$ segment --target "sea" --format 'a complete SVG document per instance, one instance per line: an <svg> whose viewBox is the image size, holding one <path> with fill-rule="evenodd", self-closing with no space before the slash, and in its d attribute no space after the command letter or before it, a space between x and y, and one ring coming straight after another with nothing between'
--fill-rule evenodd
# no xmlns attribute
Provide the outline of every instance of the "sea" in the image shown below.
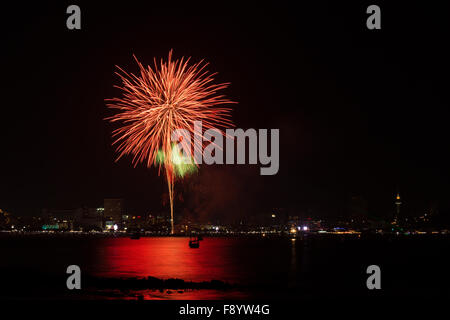
<svg viewBox="0 0 450 320"><path fill-rule="evenodd" d="M0 239L0 299L12 300L45 299L106 300L115 299L164 300L285 299L349 297L373 295L381 295L389 297L450 297L450 261L448 257L450 250L450 237L443 235L376 236L371 237L326 235L301 238L278 237L204 237L198 249L189 248L187 237L143 237L136 239L120 236L79 235L74 234L56 235L21 235L1 234ZM66 282L68 277L67 268L71 265L79 266L81 272L82 290L68 290ZM380 267L381 290L369 290L367 286L368 268L371 264Z"/></svg>

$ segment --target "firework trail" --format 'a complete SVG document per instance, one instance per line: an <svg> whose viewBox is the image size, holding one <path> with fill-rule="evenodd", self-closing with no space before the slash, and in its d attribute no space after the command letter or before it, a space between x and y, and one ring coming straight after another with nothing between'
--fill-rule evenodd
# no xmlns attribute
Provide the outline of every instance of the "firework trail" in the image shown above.
<svg viewBox="0 0 450 320"><path fill-rule="evenodd" d="M139 68L139 74L130 74L117 66L118 70L115 74L119 76L122 82L120 86L114 86L121 90L123 95L119 98L107 99L107 107L116 110L115 114L106 120L120 123L120 127L113 131L114 145L118 154L116 161L125 155L132 155L132 162L135 167L138 163L143 163L148 167L154 165L158 167L158 172L164 169L168 185L171 210L171 233L174 234L173 204L175 179L195 170L197 165L192 151L189 155L191 161L179 161L183 156L177 145L171 141L172 132L177 129L185 129L194 137L193 145L197 146L196 150L202 150L204 146L201 138L194 134L194 121L201 121L204 129L227 127L232 125L230 118L230 108L223 106L234 103L218 93L227 87L229 83L213 84L214 76L205 69L208 64L201 61L195 64L189 65L190 59L172 60L172 49L166 62L161 59L159 65L154 58L154 65L145 67L134 56ZM187 150L187 141L180 140L179 143Z"/></svg>

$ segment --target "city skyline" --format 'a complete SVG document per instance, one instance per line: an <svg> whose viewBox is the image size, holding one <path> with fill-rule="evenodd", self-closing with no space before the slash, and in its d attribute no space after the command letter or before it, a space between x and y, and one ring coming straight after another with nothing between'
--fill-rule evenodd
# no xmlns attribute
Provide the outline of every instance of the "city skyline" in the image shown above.
<svg viewBox="0 0 450 320"><path fill-rule="evenodd" d="M9 49L2 53L5 61L17 61L6 66L5 75L10 81L10 94L5 97L9 115L1 120L1 138L3 154L1 160L0 208L19 214L33 214L46 207L95 206L99 199L114 197L126 198L135 211L143 212L161 202L165 187L156 170L129 166L129 158L116 163L109 133L116 127L104 122L104 118L111 115L106 109L104 99L115 95L113 70L116 64L135 72L133 53L149 64L154 57L164 57L172 47L176 57L189 56L196 62L202 59L211 63L211 72L218 72L218 80L232 82L225 94L239 102L233 111L234 123L241 128L280 128L280 168L276 176L260 178L257 166L208 166L179 188L194 188L199 195L193 202L203 202L202 216L208 214L221 218L227 214L243 215L245 211L262 212L281 207L339 215L345 212L348 200L354 195L365 199L370 214L382 216L392 211L392 195L400 188L405 203L404 212L422 212L431 206L437 206L442 214L450 215L449 155L446 146L446 89L440 79L445 69L447 50L441 40L444 33L443 20L434 19L420 29L415 26L396 43L403 23L386 18L392 32L381 31L378 35L357 28L356 9L330 5L331 11L324 10L318 5L308 5L293 19L283 19L286 12L279 7L261 7L257 16L248 8L208 14L208 8L193 24L182 6L171 11L177 22L160 31L157 26L163 22L150 5L140 4L140 11L111 4L105 8L86 3L86 27L77 33L69 32L56 13L65 6L46 6L39 18L27 11L19 18L15 9L7 19L17 19L23 22L20 27L14 28L6 39ZM141 19L135 19L135 14L147 16L146 27L141 32L159 42L158 47L141 41L138 32L134 38L126 36L128 30L138 29ZM23 94L20 84L22 74L27 74L29 85L23 99L15 99ZM27 33L34 24L45 30L38 34ZM31 55L25 55L38 41L43 44ZM409 49L418 42L426 44L414 50ZM233 24L227 24L229 15L233 17ZM35 96L40 97L30 105L30 99ZM59 90L52 90L57 81ZM123 16L123 9L131 14ZM424 63L414 68L418 61Z"/></svg>
<svg viewBox="0 0 450 320"><path fill-rule="evenodd" d="M244 216L233 219L217 219L213 217L199 217L182 206L177 208L174 223L178 234L181 226L183 233L192 227L196 228L200 225L214 225L231 230L246 228L257 230L261 227L283 228L287 232L293 227L308 226L312 223L321 222L329 230L331 226L376 232L380 230L388 231L415 232L432 232L448 232L450 224L446 217L441 215L437 207L432 207L424 212L413 214L404 211L402 199L398 191L393 200L393 212L383 217L368 215L365 200L358 197L352 197L346 213L342 215L334 216L319 214L310 210L303 211L278 208L256 214L249 212ZM141 213L131 210L126 204L125 198L105 198L102 205L95 207L81 206L74 208L43 208L39 214L31 216L22 216L0 209L0 230L9 231L45 231L49 230L64 231L118 231L122 232L128 229L137 227L143 231L156 230L164 232L172 220L167 208L167 198L165 208L154 209Z"/></svg>
<svg viewBox="0 0 450 320"><path fill-rule="evenodd" d="M450 259L450 178L448 69L450 20L445 4L348 2L194 2L49 2L44 0L30 3L12 2L2 5L2 77L4 81L0 122L0 270L0 299L11 313L62 317L78 312L95 317L134 317L138 310L152 318L227 318L260 316L277 319L298 318L311 311L316 318L361 315L354 306L391 315L394 309L404 318L406 311L415 312L418 305L431 314L437 310L426 302L445 307L450 293Z"/></svg>

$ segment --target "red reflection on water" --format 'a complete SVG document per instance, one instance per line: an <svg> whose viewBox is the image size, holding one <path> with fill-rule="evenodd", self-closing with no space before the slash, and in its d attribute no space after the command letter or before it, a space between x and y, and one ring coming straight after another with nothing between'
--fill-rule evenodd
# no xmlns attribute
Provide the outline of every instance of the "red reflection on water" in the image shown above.
<svg viewBox="0 0 450 320"><path fill-rule="evenodd" d="M239 279L239 271L232 255L233 241L221 241L221 239L207 238L200 242L200 249L192 249L188 247L188 238L161 237L163 238L142 238L138 240L123 238L103 239L103 243L96 248L97 263L90 273L97 276L106 277L140 277L151 276L162 279L177 278L187 281L209 281L215 279L230 282L234 282Z"/></svg>
<svg viewBox="0 0 450 320"><path fill-rule="evenodd" d="M243 292L235 290L211 290L207 289L197 290L164 290L162 293L157 290L143 290L127 291L127 295L118 290L108 292L115 292L115 295L107 294L104 296L98 294L98 291L95 295L87 297L90 299L100 299L98 298L109 300L137 300L141 299L146 300L234 300L247 299L253 296L250 292Z"/></svg>

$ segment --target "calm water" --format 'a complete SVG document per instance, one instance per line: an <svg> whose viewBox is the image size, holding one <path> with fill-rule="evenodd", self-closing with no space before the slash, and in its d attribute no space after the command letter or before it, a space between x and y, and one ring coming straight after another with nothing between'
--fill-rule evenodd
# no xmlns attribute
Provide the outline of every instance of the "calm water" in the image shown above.
<svg viewBox="0 0 450 320"><path fill-rule="evenodd" d="M259 283L261 274L255 270L264 268L266 280L270 281L274 278L284 277L285 273L289 271L290 265L289 249L290 241L274 241L248 240L229 238L207 238L202 241L199 249L189 249L187 238L142 238L138 240L133 240L126 238L118 238L114 239L101 239L96 243L93 253L96 257L88 267L90 273L97 276L112 277L136 277L151 276L164 279L175 278L198 282L202 281L219 280L234 283Z"/></svg>
<svg viewBox="0 0 450 320"><path fill-rule="evenodd" d="M305 241L286 239L205 238L198 249L190 249L186 238L143 238L134 241L128 238L68 237L4 237L0 238L1 297L12 298L36 297L40 298L66 296L65 271L68 265L75 264L80 266L83 274L97 277L118 278L143 277L150 276L163 279L176 278L194 282L218 280L237 285L229 291L213 290L195 290L167 291L147 290L143 292L99 292L86 290L79 294L79 298L103 297L128 298L141 295L146 299L234 299L254 297L285 298L367 294L365 269L372 264L378 264L382 270L383 295L444 295L449 293L450 283L448 273L450 265L447 258L450 247L448 238L381 239L371 240L333 238L329 239L322 238Z"/></svg>

